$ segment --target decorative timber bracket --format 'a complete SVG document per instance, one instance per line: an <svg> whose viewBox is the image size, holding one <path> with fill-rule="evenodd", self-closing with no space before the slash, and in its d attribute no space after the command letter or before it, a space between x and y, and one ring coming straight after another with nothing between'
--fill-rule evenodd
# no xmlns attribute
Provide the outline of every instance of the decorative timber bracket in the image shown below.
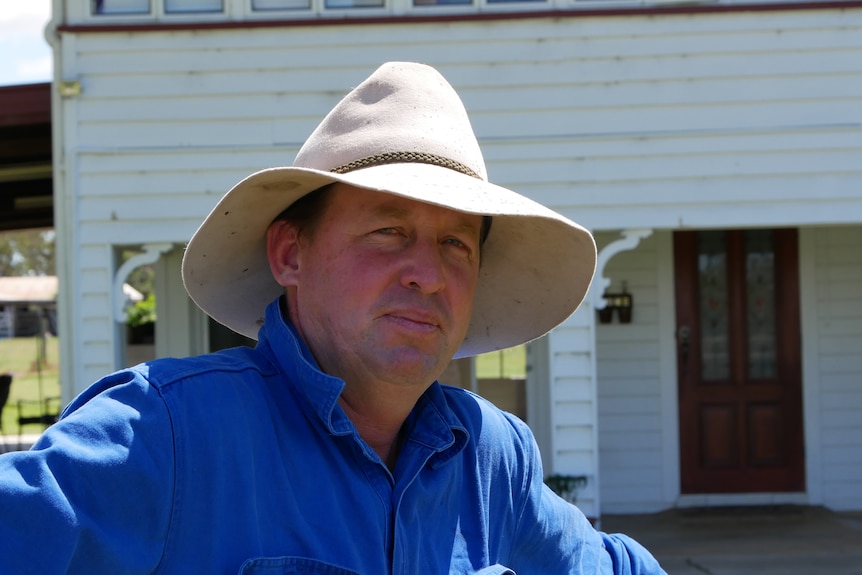
<svg viewBox="0 0 862 575"><path fill-rule="evenodd" d="M137 268L146 265L156 262L161 254L168 252L175 246L171 243L152 243L142 245L142 252L130 258L120 265L115 274L113 284L113 292L114 320L119 323L126 323L125 296L123 287L129 275Z"/></svg>
<svg viewBox="0 0 862 575"><path fill-rule="evenodd" d="M593 307L597 310L604 309L608 302L604 297L605 292L611 283L610 279L604 276L605 268L610 259L620 252L636 248L642 240L648 237L653 233L653 229L641 228L623 230L621 234L623 237L612 242L606 246L598 253L595 276L590 296Z"/></svg>

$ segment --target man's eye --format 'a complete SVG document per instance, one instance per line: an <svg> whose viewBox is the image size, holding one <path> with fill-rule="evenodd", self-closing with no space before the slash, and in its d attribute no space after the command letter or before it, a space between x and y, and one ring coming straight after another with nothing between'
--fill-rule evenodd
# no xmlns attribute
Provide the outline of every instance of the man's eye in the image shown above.
<svg viewBox="0 0 862 575"><path fill-rule="evenodd" d="M474 251L473 246L469 243L453 237L454 238L448 238L442 242L446 245L452 246L461 252L467 255L471 255Z"/></svg>

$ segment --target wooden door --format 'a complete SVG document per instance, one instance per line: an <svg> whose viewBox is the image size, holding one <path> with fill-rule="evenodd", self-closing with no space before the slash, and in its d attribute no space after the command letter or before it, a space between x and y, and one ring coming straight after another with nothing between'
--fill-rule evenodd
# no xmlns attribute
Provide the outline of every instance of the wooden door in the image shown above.
<svg viewBox="0 0 862 575"><path fill-rule="evenodd" d="M681 461L681 488L683 494L802 491L804 483L797 236L796 229L676 232L674 236L677 325L677 351Z"/></svg>

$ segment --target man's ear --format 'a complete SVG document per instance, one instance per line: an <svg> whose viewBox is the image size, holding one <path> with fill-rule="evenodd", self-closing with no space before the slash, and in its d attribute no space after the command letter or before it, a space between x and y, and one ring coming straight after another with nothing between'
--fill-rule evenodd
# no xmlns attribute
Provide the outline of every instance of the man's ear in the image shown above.
<svg viewBox="0 0 862 575"><path fill-rule="evenodd" d="M296 286L299 279L299 234L296 225L284 220L277 220L271 224L267 230L266 243L268 260L272 274L277 283L283 287Z"/></svg>

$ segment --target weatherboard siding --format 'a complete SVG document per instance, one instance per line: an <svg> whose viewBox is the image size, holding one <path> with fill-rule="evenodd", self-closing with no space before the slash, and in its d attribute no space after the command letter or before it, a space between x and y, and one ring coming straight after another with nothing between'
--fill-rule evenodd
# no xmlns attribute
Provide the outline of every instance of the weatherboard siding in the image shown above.
<svg viewBox="0 0 862 575"><path fill-rule="evenodd" d="M578 491L577 504L588 517L599 517L601 512L600 489L601 482L598 472L595 392L595 372L593 346L592 310L589 305L583 305L570 318L555 330L549 340L550 360L549 377L551 409L549 424L551 428L551 462L546 472L564 475L585 476L588 482Z"/></svg>
<svg viewBox="0 0 862 575"><path fill-rule="evenodd" d="M628 291L633 294L633 311L631 324L620 324L616 316L610 324L596 324L599 459L602 482L602 508L604 513L627 512L651 512L666 508L662 487L665 477L662 439L666 416L662 409L662 382L661 378L658 279L659 257L667 257L657 251L661 244L654 235L643 240L636 249L619 253L607 265L605 276L613 280L609 291L620 292L624 281ZM601 247L618 238L618 233L597 233L597 243Z"/></svg>
<svg viewBox="0 0 862 575"><path fill-rule="evenodd" d="M862 493L858 481L862 474L862 226L849 227L819 228L812 231L814 238L816 313L817 361L817 384L820 391L818 420L820 425L820 446L813 446L820 451L821 463L820 473L823 502L826 506L837 509L862 509Z"/></svg>

